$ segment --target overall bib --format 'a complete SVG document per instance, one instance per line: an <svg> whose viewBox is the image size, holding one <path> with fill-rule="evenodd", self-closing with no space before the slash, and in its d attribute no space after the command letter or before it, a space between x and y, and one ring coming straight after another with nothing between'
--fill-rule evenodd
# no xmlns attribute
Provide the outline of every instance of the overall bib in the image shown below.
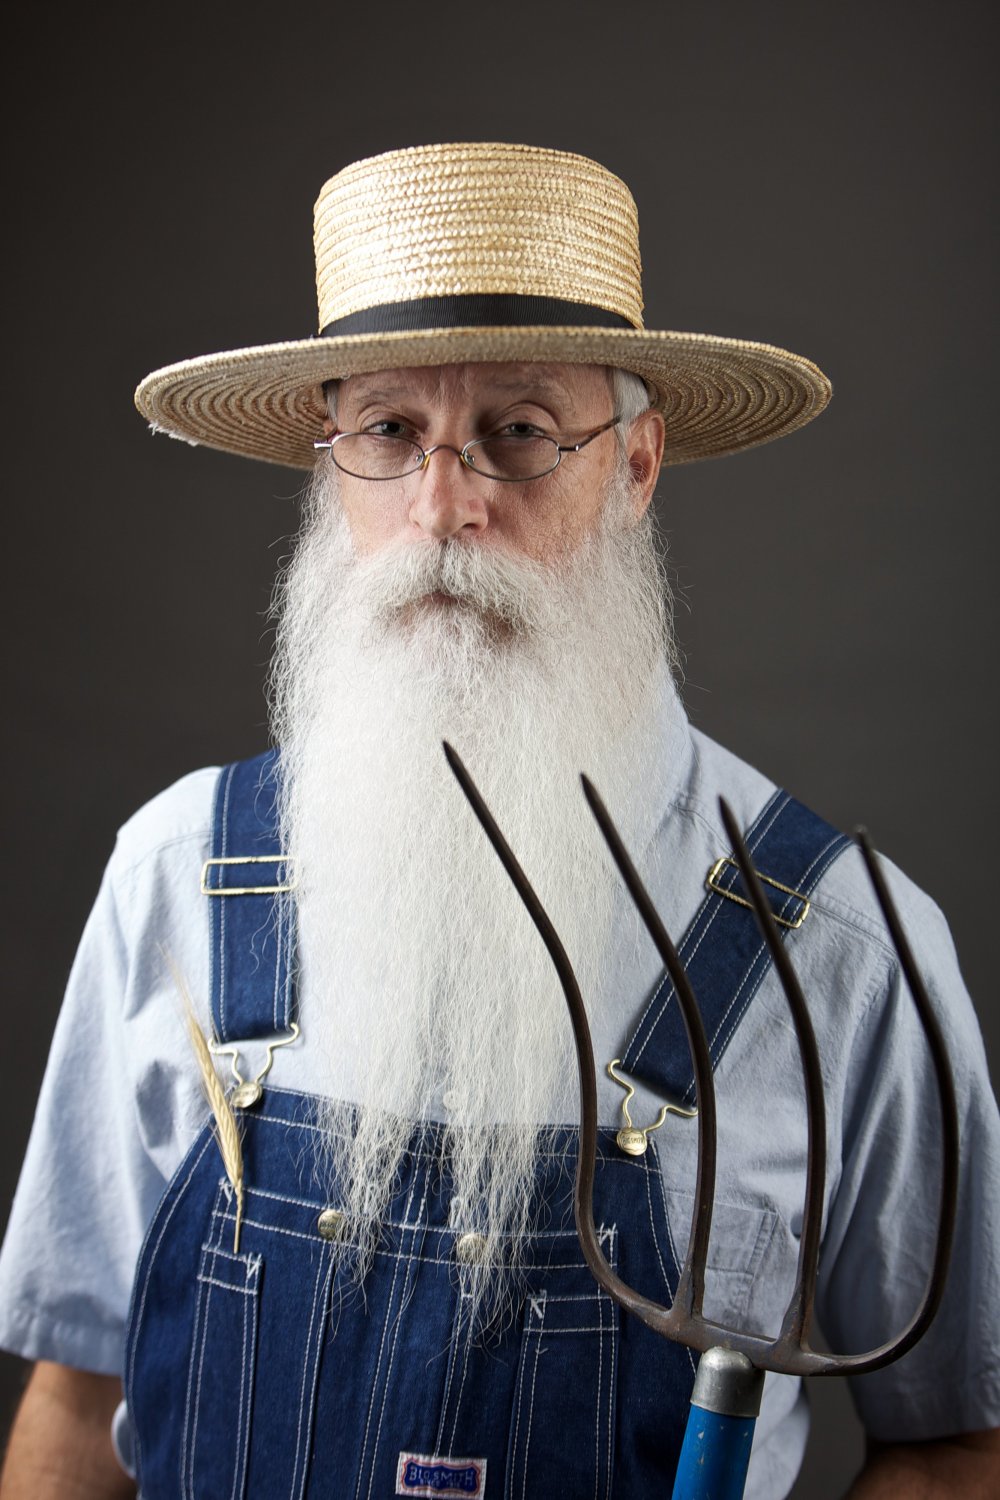
<svg viewBox="0 0 1000 1500"><path fill-rule="evenodd" d="M669 1494L695 1369L692 1354L626 1316L596 1287L579 1251L572 1214L576 1129L564 1129L536 1171L539 1208L515 1308L498 1331L467 1338L464 1283L477 1239L451 1220L451 1189L437 1125L416 1130L369 1274L360 1290L340 1266L337 1252L338 1200L321 1163L315 1098L264 1083L261 1100L242 1113L245 1207L238 1254L234 1252L235 1202L209 1122L191 1148L153 1216L138 1264L127 1333L125 1382L142 1500L271 1500L275 1497L372 1500L399 1495L527 1500ZM216 801L213 859L205 869L212 947L212 1015L217 1038L225 1042L287 1034L295 1015L292 935L274 813L275 755L225 768ZM625 1280L666 1304L672 1300L679 1272L654 1141L640 1157L624 1156L611 1129L601 1134L594 1209L607 1258ZM735 870L724 864L678 949L694 984L717 1063L770 964L751 913L738 902ZM790 926L805 909L807 896L848 841L785 794L776 792L746 833L756 867L792 891L768 890L777 914ZM620 1066L674 1100L693 1097L692 1069L671 985L665 976L652 994Z"/></svg>

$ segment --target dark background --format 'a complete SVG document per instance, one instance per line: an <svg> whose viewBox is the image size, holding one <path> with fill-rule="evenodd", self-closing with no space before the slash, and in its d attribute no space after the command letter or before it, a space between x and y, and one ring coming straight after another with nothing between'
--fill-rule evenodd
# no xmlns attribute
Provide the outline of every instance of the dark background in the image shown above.
<svg viewBox="0 0 1000 1500"><path fill-rule="evenodd" d="M687 704L695 722L844 827L864 819L877 841L945 907L997 1057L988 957L996 892L986 861L995 836L994 503L993 87L992 6L974 3L844 4L507 4L289 8L247 2L238 5L16 8L9 11L5 378L7 728L5 1038L3 1202L12 1192L64 978L117 825L156 790L192 767L254 753L267 740L261 687L270 644L264 614L276 564L296 526L296 474L149 436L130 403L133 386L146 371L179 358L314 332L310 208L322 180L351 160L397 146L456 139L525 141L591 154L625 178L639 203L649 326L760 338L812 356L834 380L832 408L804 432L739 457L666 472L657 501L680 589ZM838 1382L818 1383L819 1426L797 1495L836 1495L859 1460L862 1439ZM22 1374L5 1359L2 1400L8 1412Z"/></svg>

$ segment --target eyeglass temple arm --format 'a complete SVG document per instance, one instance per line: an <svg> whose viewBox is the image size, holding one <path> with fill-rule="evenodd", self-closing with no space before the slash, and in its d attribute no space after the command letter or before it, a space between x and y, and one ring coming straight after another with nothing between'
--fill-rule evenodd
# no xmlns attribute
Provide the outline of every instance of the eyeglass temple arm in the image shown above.
<svg viewBox="0 0 1000 1500"><path fill-rule="evenodd" d="M562 445L557 443L558 452L563 453L577 453L598 437L621 421L621 414L616 414L610 420L575 444Z"/></svg>

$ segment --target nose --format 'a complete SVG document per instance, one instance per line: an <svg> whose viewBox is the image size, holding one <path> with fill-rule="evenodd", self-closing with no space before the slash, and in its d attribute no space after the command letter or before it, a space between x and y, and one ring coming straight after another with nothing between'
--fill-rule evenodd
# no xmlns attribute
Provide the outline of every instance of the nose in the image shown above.
<svg viewBox="0 0 1000 1500"><path fill-rule="evenodd" d="M416 478L416 493L409 509L409 521L432 539L443 540L467 530L483 530L487 524L488 516L485 498L480 489L482 482L474 477L462 460L460 450L445 444L437 444L426 451L426 462Z"/></svg>

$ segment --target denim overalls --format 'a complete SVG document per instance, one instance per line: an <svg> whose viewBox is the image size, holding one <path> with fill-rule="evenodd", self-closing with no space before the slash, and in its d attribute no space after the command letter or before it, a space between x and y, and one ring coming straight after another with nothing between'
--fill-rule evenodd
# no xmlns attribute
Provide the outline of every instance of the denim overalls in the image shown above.
<svg viewBox="0 0 1000 1500"><path fill-rule="evenodd" d="M172 1180L151 1222L137 1268L126 1346L125 1384L143 1500L334 1497L338 1500L379 1500L398 1495L487 1497L491 1500L573 1500L668 1494L684 1426L695 1362L687 1349L660 1339L599 1292L579 1252L572 1215L575 1130L565 1130L538 1170L539 1213L516 1308L500 1329L482 1339L465 1337L463 1275L476 1240L450 1221L451 1191L436 1125L415 1134L363 1293L337 1265L337 1198L320 1165L314 1098L263 1082L263 1098L242 1113L246 1201L238 1254L233 1250L235 1206L210 1124L204 1128ZM213 858L203 875L211 924L213 1025L220 1042L285 1034L294 1020L293 945L286 905L273 891L286 883L274 816L274 753L223 770L216 802ZM602 1132L594 1206L606 1256L625 1281L668 1304L680 1272L668 1224L655 1142L638 1158L622 1154L613 1130ZM748 910L724 894L738 884L732 865L722 865L681 945L717 1063L770 963ZM782 792L775 794L746 833L756 866L795 894L768 889L778 915L794 923L814 885L848 841ZM668 979L659 983L622 1058L622 1068L670 1098L693 1097L691 1066Z"/></svg>

